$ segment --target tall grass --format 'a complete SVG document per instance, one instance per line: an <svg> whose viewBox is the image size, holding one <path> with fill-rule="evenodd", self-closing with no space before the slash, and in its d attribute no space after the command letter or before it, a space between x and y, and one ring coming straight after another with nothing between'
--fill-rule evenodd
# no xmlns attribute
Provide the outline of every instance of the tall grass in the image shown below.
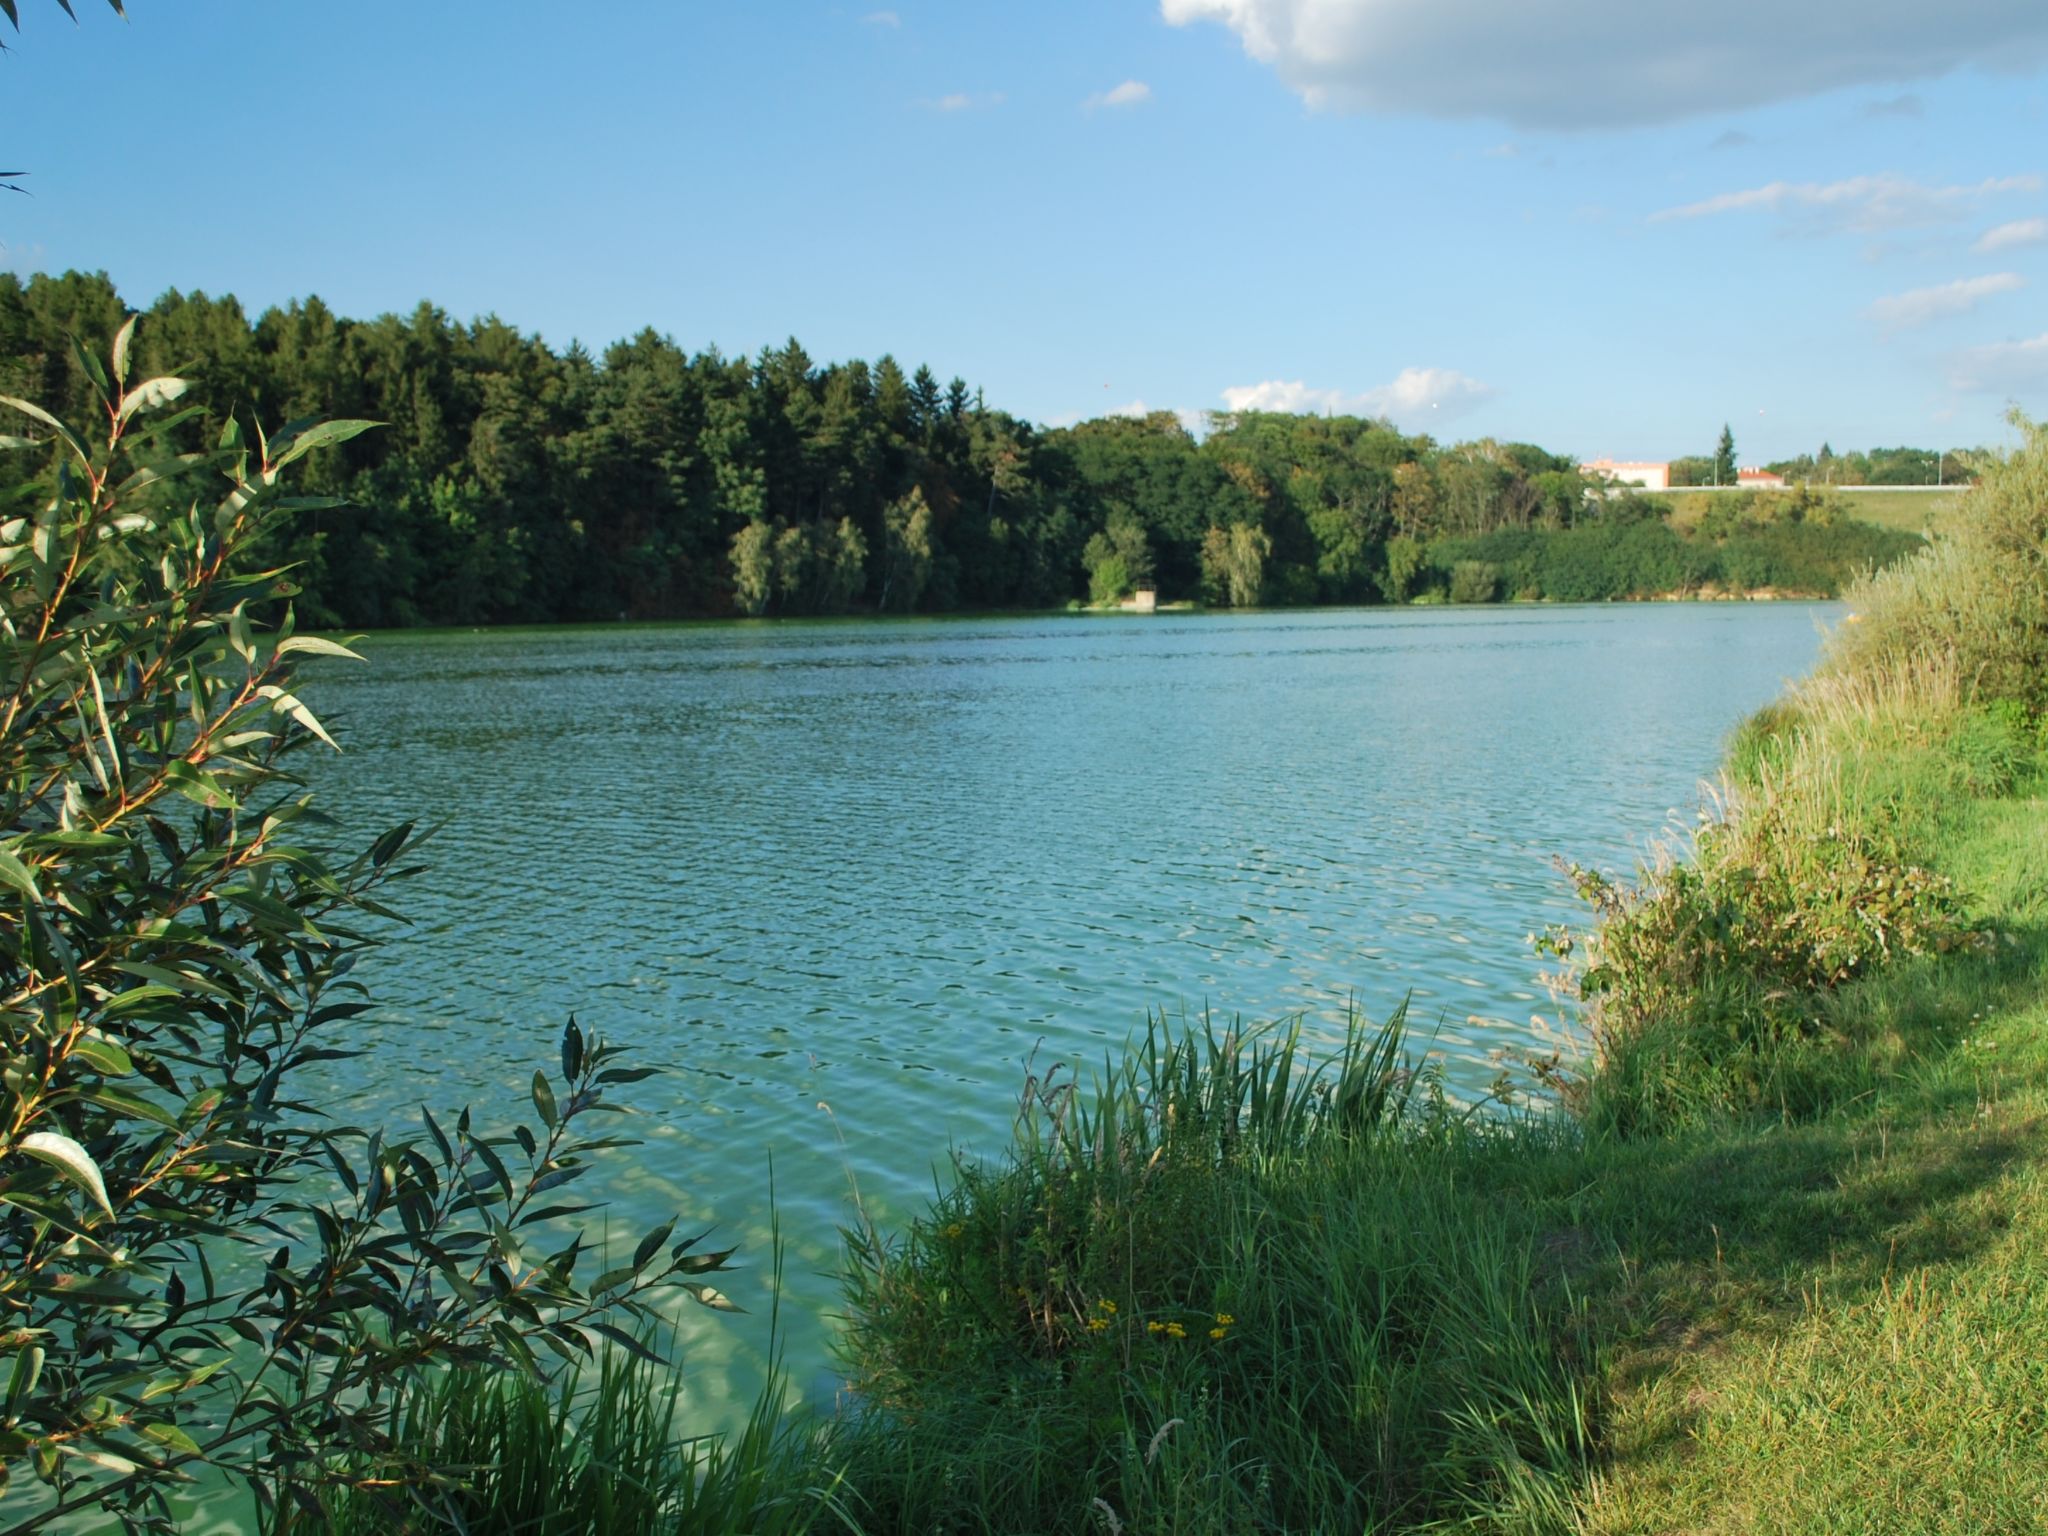
<svg viewBox="0 0 2048 1536"><path fill-rule="evenodd" d="M896 1243L861 1234L851 1243L847 1345L863 1406L829 1437L864 1530L1361 1531L1444 1520L1502 1529L1560 1528L1588 1450L1584 1323L1560 1277L1544 1272L1534 1217L1488 1194L1504 1166L1558 1129L1473 1117L1450 1104L1403 1050L1403 1020L1374 1031L1354 1021L1340 1047L1313 1061L1296 1028L1250 1033L1158 1021L1090 1086L1056 1073L1028 1085L1011 1154L997 1164L962 1163L955 1186Z"/></svg>
<svg viewBox="0 0 2048 1536"><path fill-rule="evenodd" d="M1989 945L1989 934L1969 919L1970 894L1935 866L1945 811L1973 797L2008 793L2037 757L2048 709L2048 433L2023 422L2026 439L1918 557L1862 578L1847 596L1854 611L1829 639L1820 669L1734 735L1723 802L1690 839L1631 886L1576 872L1599 917L1579 972L1597 1048L1594 1070L1574 1089L1594 1131L1648 1136L1737 1113L1809 1118L1871 1090L1867 1057L1841 1047L1837 993L1893 961Z"/></svg>
<svg viewBox="0 0 2048 1536"><path fill-rule="evenodd" d="M1837 630L1822 664L1822 674L1870 677L1918 669L1938 658L1956 667L1967 699L2016 701L2037 714L2048 701L2048 529L2048 431L2016 414L2012 419L2023 435L2023 446L1985 474L1982 484L1918 557L1862 579L1845 594L1856 619Z"/></svg>
<svg viewBox="0 0 2048 1536"><path fill-rule="evenodd" d="M716 1536L739 1531L791 1536L810 1530L831 1507L831 1488L807 1476L810 1427L784 1416L779 1396L764 1391L745 1425L730 1437L686 1438L677 1418L678 1383L666 1369L617 1350L600 1357L594 1380L574 1371L556 1383L505 1371L453 1370L413 1388L394 1411L395 1453L421 1471L402 1492L371 1471L352 1489L330 1498L313 1519L287 1514L277 1531L362 1536L439 1531L478 1536Z"/></svg>
<svg viewBox="0 0 2048 1536"><path fill-rule="evenodd" d="M461 1368L414 1379L389 1407L386 1445L361 1457L352 1482L325 1497L316 1511L280 1503L270 1536L395 1536L400 1533L450 1532L473 1536L800 1536L822 1521L844 1529L835 1480L816 1459L817 1425L786 1410L787 1383L778 1349L782 1245L775 1233L770 1369L746 1422L730 1435L687 1435L678 1417L685 1387L679 1367L663 1365L651 1349L608 1349L594 1358L595 1375L573 1366L550 1378L493 1368Z"/></svg>

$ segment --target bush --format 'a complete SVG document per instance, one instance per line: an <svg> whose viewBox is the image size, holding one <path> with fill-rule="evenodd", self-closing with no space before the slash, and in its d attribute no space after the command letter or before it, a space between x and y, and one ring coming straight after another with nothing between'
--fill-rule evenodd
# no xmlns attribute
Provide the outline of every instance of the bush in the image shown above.
<svg viewBox="0 0 2048 1536"><path fill-rule="evenodd" d="M1847 676L1901 676L1935 656L1952 660L1967 696L1985 703L2013 700L2035 717L2048 710L2048 429L2014 415L2024 442L2005 462L1992 466L1922 556L1859 581L1846 595L1856 614L1831 636L1822 671Z"/></svg>
<svg viewBox="0 0 2048 1536"><path fill-rule="evenodd" d="M299 658L350 652L294 631L285 572L243 568L249 551L309 501L282 492L288 467L370 423L299 423L251 443L231 420L214 446L190 444L181 380L128 381L131 320L113 346L111 368L80 352L106 418L95 440L32 403L6 400L40 435L0 440L1 448L55 459L40 509L0 526L0 796L0 1380L0 1480L32 1474L13 1531L35 1530L96 1509L132 1528L168 1526L167 1491L201 1465L309 1509L326 1483L374 1472L388 1447L381 1400L428 1368L537 1368L537 1348L576 1358L636 1317L651 1286L723 1265L651 1231L628 1263L584 1287L575 1277L582 1244L535 1248L574 1210L561 1191L619 1139L584 1134L611 1086L641 1076L570 1022L557 1081L535 1074L532 1124L486 1136L465 1113L406 1138L337 1126L296 1096L307 1068L349 1054L347 1025L370 1007L355 973L387 885L410 871L414 829L396 828L353 857L321 850L324 820L291 772L292 757L328 735L295 689Z"/></svg>
<svg viewBox="0 0 2048 1536"><path fill-rule="evenodd" d="M1813 1057L1831 1026L1833 994L1902 959L1984 948L1989 938L1969 921L1963 893L1911 851L1928 832L1905 811L2017 778L2012 739L1994 721L1965 715L1927 724L1922 742L1905 742L1896 719L1827 717L1825 699L1775 705L1740 728L1730 750L1734 802L1727 816L1702 821L1686 859L1666 858L1629 888L1576 866L1569 871L1599 920L1581 955L1570 938L1554 933L1545 946L1578 959L1577 987L1588 1003L1597 1061L1591 1078L1571 1088L1577 1106L1598 1129L1634 1136L1718 1115L1766 1108L1798 1114L1826 1106L1828 1070ZM1860 728L1883 743L1881 764L1859 757Z"/></svg>
<svg viewBox="0 0 2048 1536"><path fill-rule="evenodd" d="M1491 603L1498 599L1500 590L1500 572L1497 566L1484 561L1464 560L1458 562L1452 567L1449 588L1450 602L1465 604Z"/></svg>

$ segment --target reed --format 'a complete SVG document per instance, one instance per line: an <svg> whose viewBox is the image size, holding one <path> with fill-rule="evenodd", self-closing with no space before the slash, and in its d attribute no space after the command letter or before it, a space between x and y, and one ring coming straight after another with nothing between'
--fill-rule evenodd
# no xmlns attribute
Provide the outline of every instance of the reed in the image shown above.
<svg viewBox="0 0 2048 1536"><path fill-rule="evenodd" d="M1160 1531L1363 1529L1452 1518L1554 1525L1583 1475L1588 1439L1584 1318L1564 1287L1541 1269L1536 1215L1488 1195L1516 1157L1553 1150L1567 1127L1478 1115L1446 1101L1433 1073L1406 1050L1403 1015L1374 1030L1354 1019L1340 1042L1313 1051L1296 1024L1262 1032L1158 1020L1088 1083L1062 1070L1029 1079L1010 1155L994 1164L962 1162L954 1185L894 1243L853 1242L846 1346L864 1407L827 1436L861 1528L876 1531L1105 1529Z"/></svg>

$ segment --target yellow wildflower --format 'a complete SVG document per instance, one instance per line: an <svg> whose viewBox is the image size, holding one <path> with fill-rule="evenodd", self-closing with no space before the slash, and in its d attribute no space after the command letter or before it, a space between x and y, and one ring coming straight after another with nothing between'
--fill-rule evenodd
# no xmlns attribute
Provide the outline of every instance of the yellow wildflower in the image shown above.
<svg viewBox="0 0 2048 1536"><path fill-rule="evenodd" d="M1233 1315L1226 1313L1219 1313L1215 1315L1215 1320L1217 1324L1227 1328L1233 1324L1235 1320Z"/></svg>
<svg viewBox="0 0 2048 1536"><path fill-rule="evenodd" d="M1186 1335L1185 1327L1178 1322L1171 1322L1165 1325L1165 1332L1168 1337L1176 1339L1184 1339Z"/></svg>
<svg viewBox="0 0 2048 1536"><path fill-rule="evenodd" d="M1148 1333L1157 1334L1165 1331L1166 1325L1155 1320L1148 1322L1147 1327Z"/></svg>
<svg viewBox="0 0 2048 1536"><path fill-rule="evenodd" d="M958 1221L947 1225L943 1230L943 1234L948 1240L957 1239L964 1234L964 1226Z"/></svg>

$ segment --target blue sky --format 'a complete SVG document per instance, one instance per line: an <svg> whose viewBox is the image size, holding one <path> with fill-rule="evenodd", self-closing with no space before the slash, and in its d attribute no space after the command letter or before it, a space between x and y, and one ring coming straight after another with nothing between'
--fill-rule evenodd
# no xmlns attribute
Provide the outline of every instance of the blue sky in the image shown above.
<svg viewBox="0 0 2048 1536"><path fill-rule="evenodd" d="M51 0L22 0L23 29L0 60L0 158L29 171L30 196L0 198L0 263L16 271L105 269L136 304L172 287L236 292L252 310L310 293L358 317L431 301L595 347L651 324L686 345L747 353L795 334L818 360L890 353L985 387L989 401L1045 422L1146 405L1195 412L1238 404L1386 412L1411 429L1534 440L1561 452L1639 458L1707 451L1725 419L1746 463L1818 447L2002 441L2008 403L2048 412L2048 10L2039 0L1726 0L1711 9L1637 0L1032 0L1032 4L613 1L578 6L456 0L340 6L291 0L130 0L128 22L87 0L74 27Z"/></svg>

